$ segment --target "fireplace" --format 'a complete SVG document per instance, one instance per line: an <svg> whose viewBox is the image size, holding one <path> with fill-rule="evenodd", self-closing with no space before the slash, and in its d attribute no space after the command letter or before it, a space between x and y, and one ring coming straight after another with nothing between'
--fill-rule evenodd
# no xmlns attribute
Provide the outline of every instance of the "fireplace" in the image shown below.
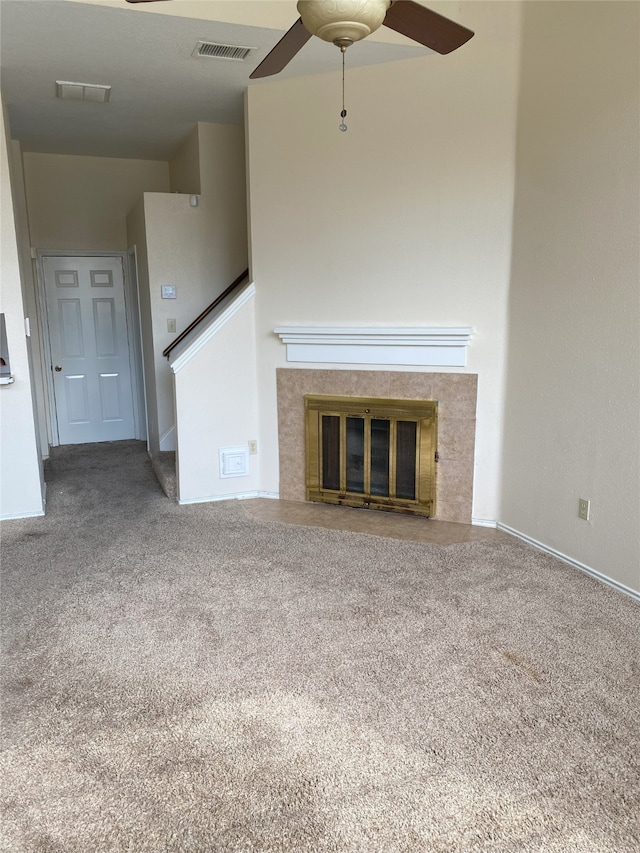
<svg viewBox="0 0 640 853"><path fill-rule="evenodd" d="M434 514L437 420L437 402L315 395L305 395L306 446L306 500L428 516Z"/></svg>
<svg viewBox="0 0 640 853"><path fill-rule="evenodd" d="M476 420L477 375L472 373L306 368L277 368L277 387L279 468L279 495L282 500L303 502L307 500L306 437L305 396L360 397L399 401L437 401L437 446L438 458L434 506L430 517L445 521L470 523L472 518L473 484Z"/></svg>

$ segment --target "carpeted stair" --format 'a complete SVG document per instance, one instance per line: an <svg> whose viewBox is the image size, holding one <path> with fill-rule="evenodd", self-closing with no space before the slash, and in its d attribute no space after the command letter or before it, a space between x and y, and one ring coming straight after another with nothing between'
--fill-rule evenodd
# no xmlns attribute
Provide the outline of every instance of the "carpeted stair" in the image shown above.
<svg viewBox="0 0 640 853"><path fill-rule="evenodd" d="M151 458L153 471L163 491L168 498L176 500L177 496L176 457L175 451L164 451Z"/></svg>

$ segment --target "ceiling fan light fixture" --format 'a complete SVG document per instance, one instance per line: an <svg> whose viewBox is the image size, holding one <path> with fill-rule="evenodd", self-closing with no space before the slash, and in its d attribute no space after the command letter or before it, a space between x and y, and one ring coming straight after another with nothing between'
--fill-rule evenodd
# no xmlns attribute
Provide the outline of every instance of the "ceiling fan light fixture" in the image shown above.
<svg viewBox="0 0 640 853"><path fill-rule="evenodd" d="M297 8L305 28L312 34L326 41L336 43L340 46L363 39L379 28L383 23L391 0L298 0Z"/></svg>
<svg viewBox="0 0 640 853"><path fill-rule="evenodd" d="M250 79L264 78L281 72L314 35L338 46L343 54L350 45L374 32L382 25L440 54L447 54L463 45L474 35L472 31L413 0L298 0L297 6L300 16L250 75Z"/></svg>

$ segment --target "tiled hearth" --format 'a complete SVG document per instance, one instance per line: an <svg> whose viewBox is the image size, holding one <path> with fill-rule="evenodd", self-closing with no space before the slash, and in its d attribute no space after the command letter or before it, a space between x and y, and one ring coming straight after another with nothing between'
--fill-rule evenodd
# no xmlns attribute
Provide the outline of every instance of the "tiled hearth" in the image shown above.
<svg viewBox="0 0 640 853"><path fill-rule="evenodd" d="M436 519L450 522L471 523L472 510L477 384L477 374L355 370L295 369L281 368L277 372L278 420L280 472L280 499L287 501L305 501L305 421L304 394L424 400L439 401L438 424L438 449L439 459L436 476Z"/></svg>

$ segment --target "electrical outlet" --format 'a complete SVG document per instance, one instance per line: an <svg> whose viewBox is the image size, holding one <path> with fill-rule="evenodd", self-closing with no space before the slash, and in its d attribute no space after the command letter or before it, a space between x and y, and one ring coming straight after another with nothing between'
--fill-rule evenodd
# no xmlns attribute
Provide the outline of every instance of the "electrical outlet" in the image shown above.
<svg viewBox="0 0 640 853"><path fill-rule="evenodd" d="M257 440L249 440L248 443L249 452L252 456L253 455L257 454L258 451L257 446Z"/></svg>
<svg viewBox="0 0 640 853"><path fill-rule="evenodd" d="M175 333L176 331L176 319L167 319L167 332L171 333Z"/></svg>
<svg viewBox="0 0 640 853"><path fill-rule="evenodd" d="M585 499L580 498L578 504L578 517L588 522L590 518L590 501Z"/></svg>

